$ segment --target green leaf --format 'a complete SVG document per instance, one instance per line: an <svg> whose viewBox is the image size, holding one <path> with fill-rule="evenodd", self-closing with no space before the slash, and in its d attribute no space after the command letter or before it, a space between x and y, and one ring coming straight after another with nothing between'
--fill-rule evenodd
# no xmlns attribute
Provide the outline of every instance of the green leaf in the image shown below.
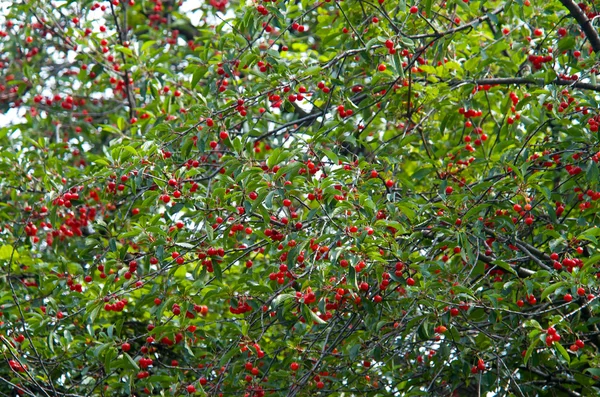
<svg viewBox="0 0 600 397"><path fill-rule="evenodd" d="M573 49L575 45L575 38L572 36L568 36L558 41L558 50L561 52L567 50Z"/></svg>
<svg viewBox="0 0 600 397"><path fill-rule="evenodd" d="M532 341L527 350L523 360L525 366L527 364L533 353L536 347L540 342L539 338L537 338Z"/></svg>
<svg viewBox="0 0 600 397"><path fill-rule="evenodd" d="M134 371L139 371L140 369L140 367L138 365L129 354L124 352L123 355L127 360L132 369L136 370Z"/></svg>
<svg viewBox="0 0 600 397"><path fill-rule="evenodd" d="M194 72L191 83L191 89L194 89L198 83L205 75L208 70L208 68L204 66L197 66Z"/></svg>
<svg viewBox="0 0 600 397"><path fill-rule="evenodd" d="M317 314L312 311L308 305L302 304L302 312L307 322L311 320L317 323L318 324L326 324L326 322L320 318Z"/></svg>
<svg viewBox="0 0 600 397"><path fill-rule="evenodd" d="M347 280L348 285L353 287L356 290L358 290L358 286L357 281L356 272L353 266L349 266L348 271L348 282Z"/></svg>
<svg viewBox="0 0 600 397"><path fill-rule="evenodd" d="M111 347L106 350L105 354L104 367L106 372L110 374L112 364L115 357L116 358L118 354L118 353L115 347Z"/></svg>
<svg viewBox="0 0 600 397"><path fill-rule="evenodd" d="M116 51L118 51L124 54L129 56L133 56L133 51L129 48L119 45L115 45L114 47Z"/></svg>
<svg viewBox="0 0 600 397"><path fill-rule="evenodd" d="M11 257L15 260L19 258L19 254L16 251L13 246L7 245L2 245L4 246L0 246L0 260L8 261L12 258Z"/></svg>
<svg viewBox="0 0 600 397"><path fill-rule="evenodd" d="M552 284L544 289L544 290L541 295L541 300L543 300L559 288L566 284L564 283L566 282L559 282Z"/></svg>
<svg viewBox="0 0 600 397"><path fill-rule="evenodd" d="M507 263L503 261L499 260L496 260L492 261L493 264L510 273L517 275L517 273L515 269Z"/></svg>
<svg viewBox="0 0 600 397"><path fill-rule="evenodd" d="M218 262L219 261L213 261L213 264L212 264L214 271L215 278L219 281L222 281L222 276L223 278L221 266Z"/></svg>
<svg viewBox="0 0 600 397"><path fill-rule="evenodd" d="M596 377L600 377L600 368L586 368L585 371L589 373L593 376Z"/></svg>
<svg viewBox="0 0 600 397"><path fill-rule="evenodd" d="M554 342L556 343L553 344L556 349L567 362L568 363L570 363L570 358L569 354L563 346L559 343Z"/></svg>
<svg viewBox="0 0 600 397"><path fill-rule="evenodd" d="M292 294L280 294L272 300L272 306L275 307L279 306L282 302L286 300L292 299L296 296Z"/></svg>
<svg viewBox="0 0 600 397"><path fill-rule="evenodd" d="M270 169L277 164L278 164L278 158L282 151L281 148L275 148L270 154L267 160L267 165Z"/></svg>

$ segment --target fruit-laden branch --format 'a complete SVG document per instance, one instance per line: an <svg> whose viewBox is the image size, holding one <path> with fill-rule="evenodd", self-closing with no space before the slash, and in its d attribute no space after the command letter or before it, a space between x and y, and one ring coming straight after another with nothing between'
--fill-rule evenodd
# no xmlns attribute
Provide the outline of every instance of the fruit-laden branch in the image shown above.
<svg viewBox="0 0 600 397"><path fill-rule="evenodd" d="M135 95L130 84L129 72L125 67L124 74L124 80L125 91L129 107L129 115L131 120L134 117L136 104L135 103ZM116 14L115 9L112 3L110 3L111 12L117 31L119 43L121 46L125 46L125 42L127 33L127 28L126 15L127 13L126 8L123 13L125 19L123 25L124 26L120 26L118 18ZM121 52L121 58L124 65L126 64L125 54Z"/></svg>
<svg viewBox="0 0 600 397"><path fill-rule="evenodd" d="M581 27L585 35L589 40L594 52L599 53L600 51L600 37L597 32L594 28L591 21L587 17L581 9L578 4L571 0L559 0L569 11L571 15L578 23Z"/></svg>
<svg viewBox="0 0 600 397"><path fill-rule="evenodd" d="M430 33L413 35L404 35L413 40L421 39L426 38L439 38L459 32L463 30L472 29L479 25L479 24L488 20L491 15L496 15L500 13L505 10L505 4L493 10L467 23L448 30L447 31Z"/></svg>
<svg viewBox="0 0 600 397"><path fill-rule="evenodd" d="M462 81L453 81L449 82L449 86L454 86L469 83L480 85L525 85L529 84L534 85L543 86L551 84L562 86L568 86L574 88L594 91L596 92L600 92L600 85L596 85L577 81L573 81L562 79L556 79L550 82L547 82L540 78L522 77L515 77L513 78L496 78L478 79Z"/></svg>

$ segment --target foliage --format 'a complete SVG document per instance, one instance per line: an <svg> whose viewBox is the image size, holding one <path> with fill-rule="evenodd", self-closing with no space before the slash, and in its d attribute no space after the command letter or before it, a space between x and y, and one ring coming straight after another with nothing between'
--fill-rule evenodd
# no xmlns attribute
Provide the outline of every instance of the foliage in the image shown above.
<svg viewBox="0 0 600 397"><path fill-rule="evenodd" d="M597 36L594 5L563 0L406 2L402 0L250 1L64 1L20 0L6 9L1 35L0 105L13 121L0 130L0 350L0 394L38 396L212 395L229 396L353 396L434 395L595 396L600 393L599 268L599 141Z"/></svg>

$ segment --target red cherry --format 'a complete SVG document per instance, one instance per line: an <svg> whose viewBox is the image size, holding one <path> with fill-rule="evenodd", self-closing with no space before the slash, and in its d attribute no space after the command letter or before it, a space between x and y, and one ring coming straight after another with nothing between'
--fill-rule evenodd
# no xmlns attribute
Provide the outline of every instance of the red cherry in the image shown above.
<svg viewBox="0 0 600 397"><path fill-rule="evenodd" d="M196 392L196 388L192 385L188 385L186 389L188 393L194 393Z"/></svg>
<svg viewBox="0 0 600 397"><path fill-rule="evenodd" d="M229 138L229 134L225 131L221 131L219 135L219 136L221 140L225 140Z"/></svg>
<svg viewBox="0 0 600 397"><path fill-rule="evenodd" d="M384 64L380 64L378 67L378 69L381 73L382 72L386 70L386 66Z"/></svg>
<svg viewBox="0 0 600 397"><path fill-rule="evenodd" d="M416 285L415 284L415 280L412 278L408 278L407 281L407 285L412 286Z"/></svg>
<svg viewBox="0 0 600 397"><path fill-rule="evenodd" d="M479 371L483 371L487 368L486 367L485 363L483 359L479 359L478 361L478 365L477 366Z"/></svg>
<svg viewBox="0 0 600 397"><path fill-rule="evenodd" d="M567 294L564 295L563 299L567 302L571 302L573 299L572 295L567 293Z"/></svg>
<svg viewBox="0 0 600 397"><path fill-rule="evenodd" d="M523 307L524 305L524 301L519 299L516 303L518 307Z"/></svg>
<svg viewBox="0 0 600 397"><path fill-rule="evenodd" d="M452 194L453 190L454 189L450 186L449 186L447 187L446 187L445 191L446 195L448 195Z"/></svg>
<svg viewBox="0 0 600 397"><path fill-rule="evenodd" d="M577 290L577 294L580 296L584 296L586 293L585 289L583 287L579 287Z"/></svg>
<svg viewBox="0 0 600 397"><path fill-rule="evenodd" d="M131 347L129 343L126 342L121 345L121 349L125 352L128 352L129 351Z"/></svg>
<svg viewBox="0 0 600 397"><path fill-rule="evenodd" d="M410 13L412 14L416 14L418 11L418 7L416 6L412 6L410 9Z"/></svg>
<svg viewBox="0 0 600 397"><path fill-rule="evenodd" d="M296 362L292 362L290 365L290 369L293 371L297 371L299 368L299 364Z"/></svg>
<svg viewBox="0 0 600 397"><path fill-rule="evenodd" d="M254 192L250 192L248 196L251 200L257 200L255 199L259 196L258 195L257 193L253 191Z"/></svg>

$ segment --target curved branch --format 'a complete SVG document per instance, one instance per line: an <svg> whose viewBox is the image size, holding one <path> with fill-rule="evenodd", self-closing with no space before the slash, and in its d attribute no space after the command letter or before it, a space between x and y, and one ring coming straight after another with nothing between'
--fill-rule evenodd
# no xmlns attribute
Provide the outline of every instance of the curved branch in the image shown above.
<svg viewBox="0 0 600 397"><path fill-rule="evenodd" d="M600 37L590 21L585 14L578 5L572 0L560 0L561 3L569 10L570 14L578 23L581 27L585 35L589 40L594 52L599 53L600 51Z"/></svg>
<svg viewBox="0 0 600 397"><path fill-rule="evenodd" d="M453 81L449 82L449 85L453 86L466 83L470 83L480 85L524 85L528 84L542 86L551 84L561 86L566 86L575 88L600 92L600 85L596 85L577 81L573 81L562 79L558 79L548 82L544 81L544 79L527 77L516 77L514 78L494 78L478 79L462 81Z"/></svg>

